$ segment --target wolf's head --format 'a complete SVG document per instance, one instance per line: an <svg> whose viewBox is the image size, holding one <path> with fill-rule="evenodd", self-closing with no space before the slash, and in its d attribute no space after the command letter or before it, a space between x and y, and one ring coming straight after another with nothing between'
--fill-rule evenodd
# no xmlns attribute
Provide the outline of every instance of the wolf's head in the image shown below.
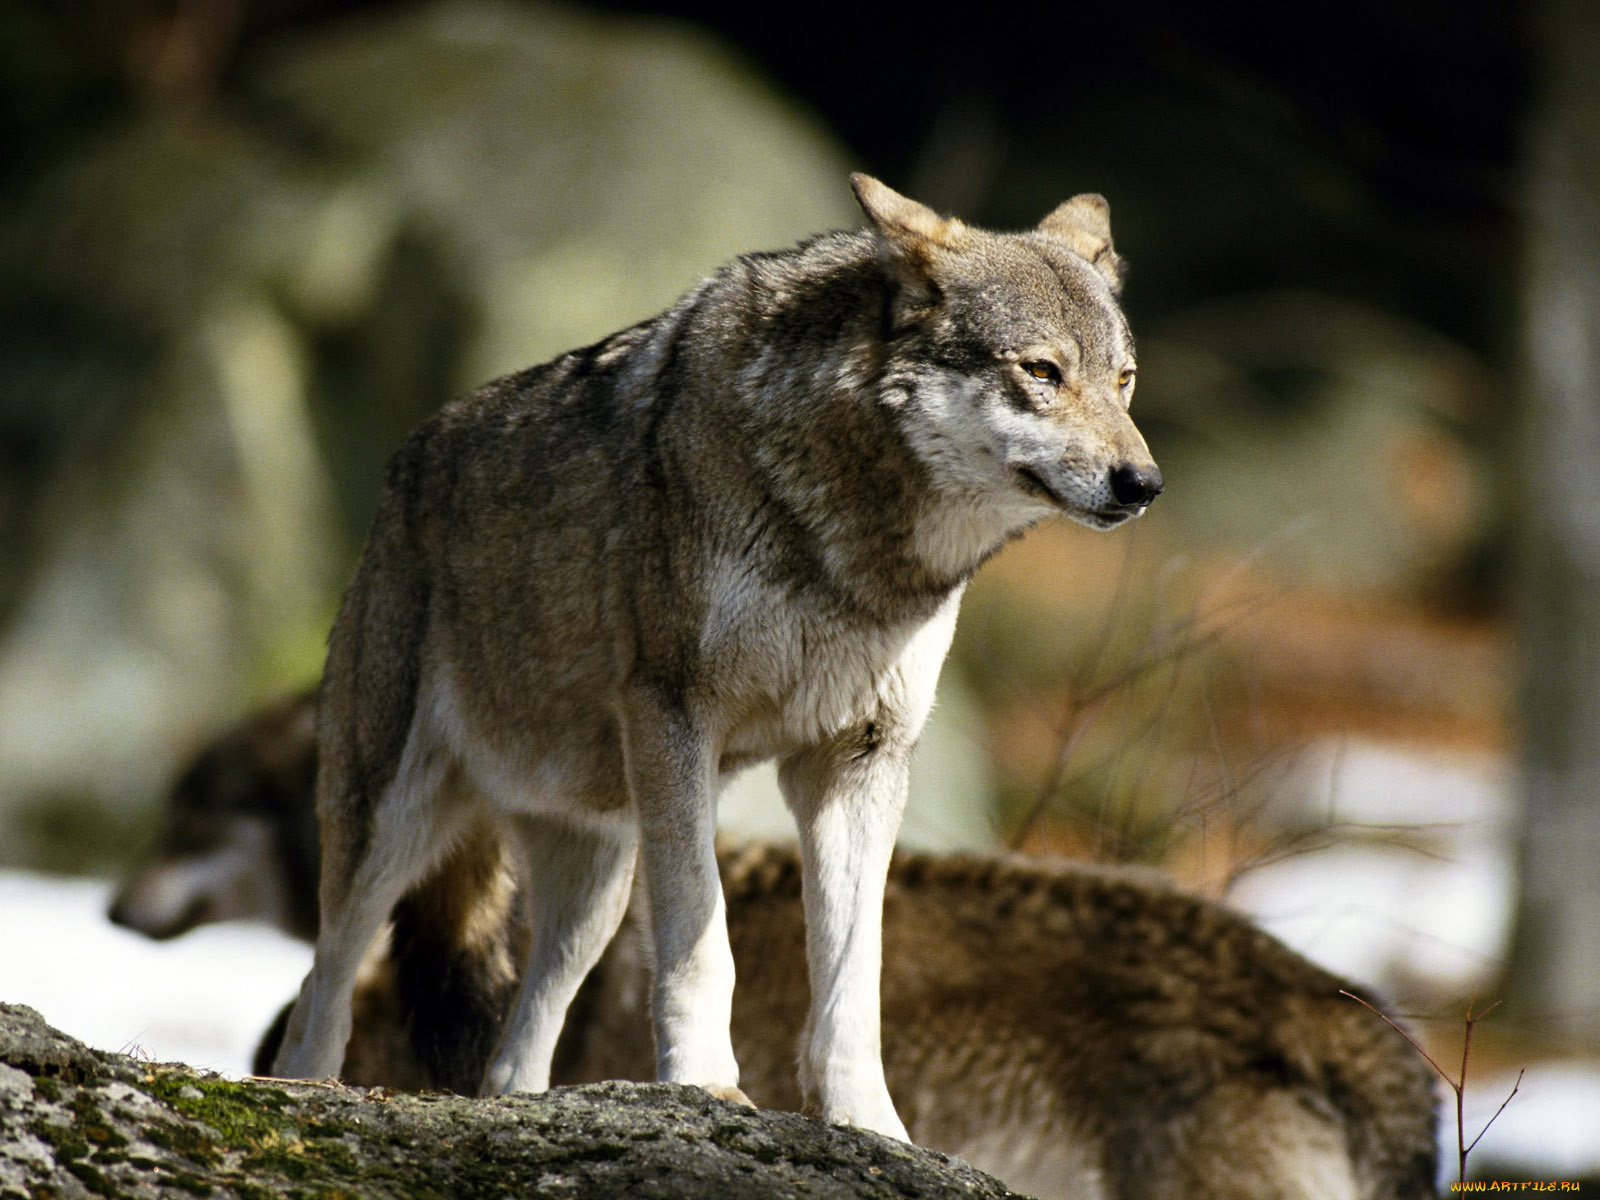
<svg viewBox="0 0 1600 1200"><path fill-rule="evenodd" d="M1057 511L1102 530L1141 514L1163 487L1162 477L1129 413L1135 378L1134 342L1117 301L1123 265L1112 247L1107 203L1097 195L1080 195L1059 206L1032 231L994 234L947 219L865 175L851 177L856 196L877 230L894 285L888 396L901 410L906 435L940 491L983 513L1002 537Z"/></svg>
<svg viewBox="0 0 1600 1200"><path fill-rule="evenodd" d="M264 921L303 939L315 936L318 857L314 789L317 755L314 693L301 693L253 713L212 742L185 769L166 801L159 838L134 876L119 890L108 913L111 922L157 939L171 938L210 922L249 919Z"/></svg>

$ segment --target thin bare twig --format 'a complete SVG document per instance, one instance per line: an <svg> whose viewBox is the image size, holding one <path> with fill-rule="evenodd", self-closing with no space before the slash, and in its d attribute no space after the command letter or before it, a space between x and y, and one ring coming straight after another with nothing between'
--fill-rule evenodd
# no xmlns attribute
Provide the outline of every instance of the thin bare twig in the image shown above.
<svg viewBox="0 0 1600 1200"><path fill-rule="evenodd" d="M1461 1168L1464 1174L1465 1164L1465 1156L1470 1153L1517 1093L1525 1073L1525 1068L1520 1068L1512 1089L1475 1138L1463 1149ZM1461 1133L1458 1128L1458 1138Z"/></svg>
<svg viewBox="0 0 1600 1200"><path fill-rule="evenodd" d="M1374 1013L1393 1028L1421 1055L1446 1083L1453 1087L1457 1086L1438 1063L1409 1032L1376 1007L1361 997L1341 988L1339 993L1355 1001Z"/></svg>
<svg viewBox="0 0 1600 1200"><path fill-rule="evenodd" d="M1475 1015L1472 1010L1475 999L1468 1002L1465 1023L1460 1072L1457 1078L1452 1078L1426 1050L1411 1035L1388 1016L1364 999L1341 988L1339 993L1356 1001L1378 1016L1398 1032L1428 1063L1454 1093L1458 1148L1458 1183L1465 1183L1468 1156L1518 1092L1526 1069L1520 1070L1512 1089L1470 1144L1465 1139L1464 1102L1472 1036L1476 1024L1501 1004L1497 1001Z"/></svg>
<svg viewBox="0 0 1600 1200"><path fill-rule="evenodd" d="M1105 647L1110 641L1117 622L1117 604L1109 609L1096 646L1083 668L1076 672L1068 708L1061 725L1062 733L1049 770L1010 839L1013 848L1019 847L1060 793L1077 750L1107 702L1124 689L1166 666L1177 664L1221 640L1231 630L1275 601L1276 595L1244 597L1205 613L1194 609L1166 625L1156 624L1146 637L1139 653L1092 689L1087 683L1098 668ZM1119 578L1117 596L1125 590L1125 582Z"/></svg>

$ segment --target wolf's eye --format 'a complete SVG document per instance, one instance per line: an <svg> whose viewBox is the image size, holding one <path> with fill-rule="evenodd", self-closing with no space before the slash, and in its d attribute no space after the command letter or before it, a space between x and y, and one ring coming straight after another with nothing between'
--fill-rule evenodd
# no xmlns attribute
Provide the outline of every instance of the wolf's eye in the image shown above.
<svg viewBox="0 0 1600 1200"><path fill-rule="evenodd" d="M1054 363L1043 360L1022 363L1023 368L1035 378L1049 383L1053 385L1059 385L1063 380L1059 369Z"/></svg>
<svg viewBox="0 0 1600 1200"><path fill-rule="evenodd" d="M1131 366L1123 369L1119 377L1119 387L1125 389L1131 386L1135 377L1135 370Z"/></svg>

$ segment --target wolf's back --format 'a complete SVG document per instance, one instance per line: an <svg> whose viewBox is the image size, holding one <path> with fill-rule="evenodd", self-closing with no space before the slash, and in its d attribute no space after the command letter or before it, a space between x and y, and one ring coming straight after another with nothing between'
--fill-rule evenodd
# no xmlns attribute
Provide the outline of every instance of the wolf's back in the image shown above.
<svg viewBox="0 0 1600 1200"><path fill-rule="evenodd" d="M1352 986L1307 961L1233 911L1182 892L1151 872L987 855L899 855L891 870L884 917L883 1030L885 1065L891 1091L917 1142L966 1157L1021 1189L1047 1195L1093 1194L1091 1176L1100 1178L1106 1196L1220 1199L1421 1200L1436 1193L1435 1101L1430 1070L1400 1034L1339 991ZM730 925L744 1000L734 1006L735 1045L750 1096L774 1107L798 1107L786 1063L805 1010L799 877L791 851L759 847L723 859Z"/></svg>

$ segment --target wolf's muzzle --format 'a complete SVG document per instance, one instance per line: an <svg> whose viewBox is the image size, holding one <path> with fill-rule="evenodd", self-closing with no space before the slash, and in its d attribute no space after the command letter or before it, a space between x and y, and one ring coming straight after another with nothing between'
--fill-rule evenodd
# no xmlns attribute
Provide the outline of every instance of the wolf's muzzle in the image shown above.
<svg viewBox="0 0 1600 1200"><path fill-rule="evenodd" d="M1147 467L1125 463L1113 468L1110 478L1111 492L1116 501L1123 506L1142 508L1149 505L1164 489L1164 481L1159 469L1152 463Z"/></svg>

